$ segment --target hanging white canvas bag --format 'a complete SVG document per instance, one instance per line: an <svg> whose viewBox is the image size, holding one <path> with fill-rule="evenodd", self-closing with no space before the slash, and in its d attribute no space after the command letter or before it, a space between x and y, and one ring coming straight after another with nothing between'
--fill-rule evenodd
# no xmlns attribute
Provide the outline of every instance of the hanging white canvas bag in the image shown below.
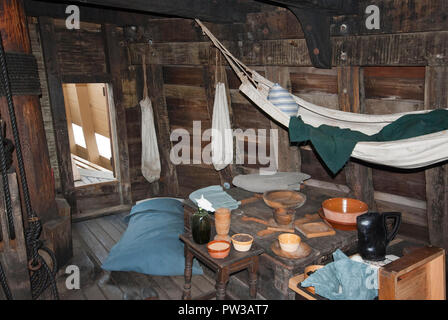
<svg viewBox="0 0 448 320"><path fill-rule="evenodd" d="M156 131L155 130L153 109L151 101L148 96L147 90L146 71L146 66L144 56L143 57L144 90L144 98L140 101L141 113L141 127L142 149L141 168L142 174L149 183L159 180L161 170L160 157L158 147Z"/></svg>
<svg viewBox="0 0 448 320"><path fill-rule="evenodd" d="M227 98L226 91L224 83L218 82L216 88L212 120L212 142L211 146L212 154L212 160L215 170L220 171L233 161L233 135L230 121Z"/></svg>

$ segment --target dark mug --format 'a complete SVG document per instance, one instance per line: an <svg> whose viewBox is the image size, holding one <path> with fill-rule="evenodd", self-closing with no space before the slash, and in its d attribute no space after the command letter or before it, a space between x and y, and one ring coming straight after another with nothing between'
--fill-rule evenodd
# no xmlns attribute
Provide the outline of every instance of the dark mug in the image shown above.
<svg viewBox="0 0 448 320"><path fill-rule="evenodd" d="M401 223L401 212L386 212L384 213L370 212L365 214L364 214L357 217L358 240L358 251L363 259L373 261L381 261L385 259L387 245L393 240L398 232L399 227ZM394 219L394 224L391 231L387 230L387 219Z"/></svg>

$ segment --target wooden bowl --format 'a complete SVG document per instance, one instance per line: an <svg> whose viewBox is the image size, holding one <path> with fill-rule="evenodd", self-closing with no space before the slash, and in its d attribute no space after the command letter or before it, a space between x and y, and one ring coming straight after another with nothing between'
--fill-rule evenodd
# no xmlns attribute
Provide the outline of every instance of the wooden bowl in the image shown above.
<svg viewBox="0 0 448 320"><path fill-rule="evenodd" d="M207 246L208 251L211 257L217 259L222 259L226 258L229 254L231 246L230 242L222 240L215 240L208 243Z"/></svg>
<svg viewBox="0 0 448 320"><path fill-rule="evenodd" d="M322 204L322 206L324 213L325 217L329 220L337 223L349 225L356 225L356 220L357 216L367 213L368 209L367 204L359 200L350 198L333 198L325 200Z"/></svg>
<svg viewBox="0 0 448 320"><path fill-rule="evenodd" d="M297 235L293 233L283 233L278 236L278 239L281 249L282 250L289 253L297 251L301 242L301 238Z"/></svg>
<svg viewBox="0 0 448 320"><path fill-rule="evenodd" d="M307 267L306 267L304 271L304 279L308 278L310 275L319 269L323 268L325 266L321 265L311 265ZM304 288L313 294L315 294L315 288L311 286L311 287Z"/></svg>
<svg viewBox="0 0 448 320"><path fill-rule="evenodd" d="M236 251L244 252L249 251L252 245L254 239L251 235L243 233L237 233L239 234L234 234L231 238L234 247Z"/></svg>
<svg viewBox="0 0 448 320"><path fill-rule="evenodd" d="M276 209L298 208L304 204L306 200L306 196L302 193L290 190L271 190L273 191L268 191L263 194L263 199L266 204L270 207Z"/></svg>

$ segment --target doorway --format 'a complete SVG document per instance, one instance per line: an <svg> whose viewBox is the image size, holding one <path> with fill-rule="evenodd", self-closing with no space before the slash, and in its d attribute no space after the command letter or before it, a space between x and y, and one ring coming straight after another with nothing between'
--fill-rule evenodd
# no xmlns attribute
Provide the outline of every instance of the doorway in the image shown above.
<svg viewBox="0 0 448 320"><path fill-rule="evenodd" d="M113 153L113 136L110 123L110 110L108 98L108 85L104 83L63 83L63 90L72 165L73 177L75 188L93 184L115 181L116 177Z"/></svg>

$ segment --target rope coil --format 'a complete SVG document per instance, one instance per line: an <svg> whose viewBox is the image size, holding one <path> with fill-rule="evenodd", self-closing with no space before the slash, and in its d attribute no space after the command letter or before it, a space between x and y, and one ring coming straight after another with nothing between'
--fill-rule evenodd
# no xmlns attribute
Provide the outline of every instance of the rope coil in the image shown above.
<svg viewBox="0 0 448 320"><path fill-rule="evenodd" d="M1 79L7 102L8 109L14 141L21 185L24 199L26 216L29 222L28 228L25 231L25 240L27 248L27 253L29 262L31 289L32 298L36 299L50 286L55 299L59 299L55 278L57 267L57 261L52 251L45 247L39 239L42 229L41 222L32 208L25 170L19 135L12 96L11 86L7 66L6 57L1 36L0 37L0 57ZM4 153L1 133L0 135L0 162L4 182L5 198L9 195L9 188L8 179L5 180L6 170L4 163ZM12 299L6 280L3 270L0 264L0 281L4 291L8 299ZM39 249L45 251L50 257L53 263L53 270L50 269L45 261L39 253Z"/></svg>

